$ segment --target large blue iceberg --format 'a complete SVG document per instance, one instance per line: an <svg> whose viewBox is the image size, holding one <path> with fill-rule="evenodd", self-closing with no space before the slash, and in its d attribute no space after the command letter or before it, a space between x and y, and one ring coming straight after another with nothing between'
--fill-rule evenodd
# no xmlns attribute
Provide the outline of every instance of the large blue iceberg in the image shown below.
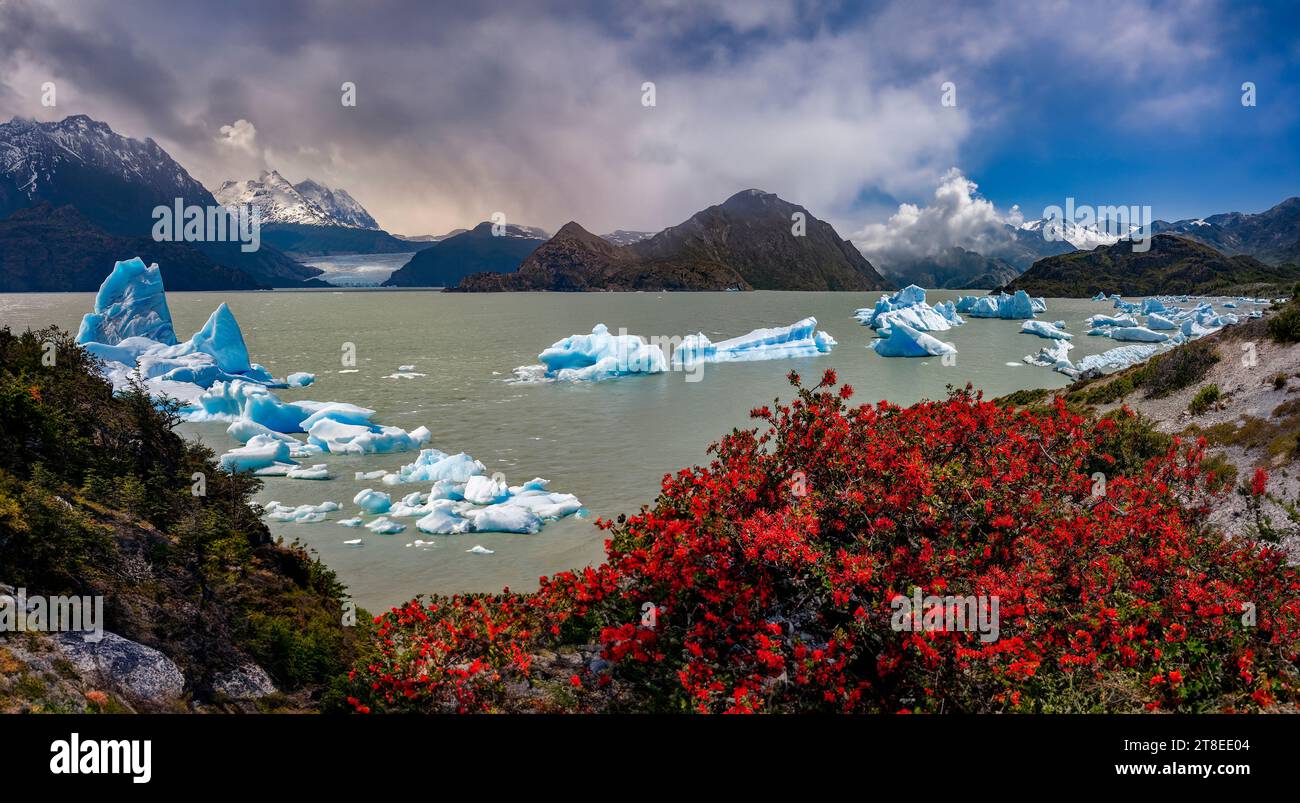
<svg viewBox="0 0 1300 803"><path fill-rule="evenodd" d="M889 336L872 341L868 346L884 357L914 357L937 356L957 353L956 347L949 343L943 342L934 337L895 320L891 327Z"/></svg>
<svg viewBox="0 0 1300 803"><path fill-rule="evenodd" d="M918 331L944 331L964 323L955 305L950 302L931 307L926 301L926 290L915 285L910 285L892 295L882 295L872 308L862 308L855 311L854 316L859 322L876 330L881 337L889 337L892 323L898 322Z"/></svg>
<svg viewBox="0 0 1300 803"><path fill-rule="evenodd" d="M1023 290L1019 290L1013 295L1004 294L980 296L964 296L958 299L955 311L979 318L1024 319L1034 318L1036 313L1046 311L1046 305L1044 299L1032 298Z"/></svg>
<svg viewBox="0 0 1300 803"><path fill-rule="evenodd" d="M596 325L588 335L572 335L554 343L538 355L541 364L539 372L533 365L516 369L516 376L520 379L540 378L564 381L596 381L635 374L655 374L667 370L668 362L660 346L649 344L637 335L623 333L611 335L604 323Z"/></svg>

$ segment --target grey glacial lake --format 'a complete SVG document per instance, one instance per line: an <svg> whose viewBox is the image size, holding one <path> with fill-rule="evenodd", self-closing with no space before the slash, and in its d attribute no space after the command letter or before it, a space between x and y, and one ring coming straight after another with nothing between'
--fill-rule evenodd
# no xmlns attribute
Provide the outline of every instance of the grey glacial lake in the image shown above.
<svg viewBox="0 0 1300 803"><path fill-rule="evenodd" d="M937 359L887 359L865 347L875 334L851 317L856 308L873 305L880 293L774 292L727 293L447 294L434 291L322 290L310 291L168 293L177 334L188 338L222 300L229 304L242 328L251 356L279 376L300 370L317 374L314 386L275 391L284 398L344 401L375 409L375 421L411 429L424 424L434 433L429 445L450 453L467 452L515 485L535 477L549 478L551 490L577 494L591 514L548 524L538 535L486 534L431 536L416 531L413 518L400 535L378 535L334 523L357 513L352 496L377 481L355 481L355 471L394 470L415 458L414 453L367 456L321 456L334 478L325 482L268 478L258 499L293 505L337 501L344 509L318 524L270 523L274 534L303 542L339 573L360 605L376 611L419 594L533 589L540 575L601 561L604 537L592 520L635 511L654 500L663 474L706 461L705 447L732 428L748 426L750 408L791 395L785 376L792 368L812 379L830 367L855 388L858 403L885 399L902 404L944 397L947 385L973 384L991 397L1024 388L1064 386L1067 377L1019 361L1050 342L1019 331L1021 321L976 319L937 336L960 350L954 366ZM818 357L707 366L699 382L687 382L685 373L627 377L593 384L509 384L513 367L536 363L538 352L566 335L589 332L596 322L644 336L669 336L703 332L716 342L761 327L786 325L810 315L839 342L831 354ZM0 324L19 329L55 324L76 331L82 315L93 307L93 293L0 295ZM1075 336L1072 360L1120 344L1084 334L1083 319L1112 309L1110 303L1050 298L1043 321L1063 320ZM183 434L201 439L219 453L238 445L219 424L186 425ZM346 341L357 345L357 372L341 373L341 347ZM932 291L931 305L962 295L955 291ZM381 489L401 494L429 489L420 484ZM423 376L388 379L404 364ZM475 544L496 551L492 556L466 553ZM361 547L342 543L362 537ZM430 545L407 546L418 538Z"/></svg>

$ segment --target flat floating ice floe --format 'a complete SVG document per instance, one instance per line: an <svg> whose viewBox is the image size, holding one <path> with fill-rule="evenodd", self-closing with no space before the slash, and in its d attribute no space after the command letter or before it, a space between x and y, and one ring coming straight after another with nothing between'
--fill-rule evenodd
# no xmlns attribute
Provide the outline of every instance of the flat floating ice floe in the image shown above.
<svg viewBox="0 0 1300 803"><path fill-rule="evenodd" d="M684 337L680 345L673 350L672 363L674 367L687 367L701 363L743 362L816 356L830 352L838 342L828 333L817 330L817 318L808 317L787 326L756 329L744 335L714 343L703 332Z"/></svg>
<svg viewBox="0 0 1300 803"><path fill-rule="evenodd" d="M671 367L680 369L707 363L742 362L815 356L830 352L837 343L830 334L816 329L817 318L809 317L786 326L755 329L743 335L715 343L702 332L685 336L673 350L671 362L666 358L661 345L630 334L612 335L604 324L597 324L589 335L573 335L558 341L538 355L541 364L514 368L512 382L589 382L629 376L663 373Z"/></svg>
<svg viewBox="0 0 1300 803"><path fill-rule="evenodd" d="M1045 338L1063 340L1068 340L1073 338L1072 334L1063 330L1058 325L1036 320L1027 320L1022 324L1021 332L1035 335Z"/></svg>
<svg viewBox="0 0 1300 803"><path fill-rule="evenodd" d="M325 520L327 514L341 509L337 503L329 501L316 505L305 504L294 507L285 506L275 501L270 501L264 507L268 518L274 521L297 523L317 523Z"/></svg>

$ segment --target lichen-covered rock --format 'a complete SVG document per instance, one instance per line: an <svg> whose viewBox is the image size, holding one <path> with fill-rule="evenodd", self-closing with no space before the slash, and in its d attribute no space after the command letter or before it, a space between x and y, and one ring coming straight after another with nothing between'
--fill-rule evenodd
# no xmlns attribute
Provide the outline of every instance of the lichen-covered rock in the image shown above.
<svg viewBox="0 0 1300 803"><path fill-rule="evenodd" d="M217 675L213 683L213 689L218 693L237 700L259 699L278 691L271 677L258 665L250 662L230 671Z"/></svg>
<svg viewBox="0 0 1300 803"><path fill-rule="evenodd" d="M154 705L161 705L177 700L184 692L185 678L175 663L159 651L105 631L101 641L87 641L82 633L57 633L52 635L68 660L83 677L117 689L127 696Z"/></svg>

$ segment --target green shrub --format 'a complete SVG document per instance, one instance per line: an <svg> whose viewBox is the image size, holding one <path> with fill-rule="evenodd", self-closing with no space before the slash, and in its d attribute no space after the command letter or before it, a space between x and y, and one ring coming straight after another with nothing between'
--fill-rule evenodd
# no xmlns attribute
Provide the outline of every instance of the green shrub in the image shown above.
<svg viewBox="0 0 1300 803"><path fill-rule="evenodd" d="M1300 342L1300 304L1293 302L1287 304L1277 313L1268 319L1268 331L1271 338L1277 342Z"/></svg>
<svg viewBox="0 0 1300 803"><path fill-rule="evenodd" d="M1210 384L1201 389L1193 398L1189 404L1189 412L1193 415L1199 415L1210 409L1220 398L1220 391L1217 384Z"/></svg>

